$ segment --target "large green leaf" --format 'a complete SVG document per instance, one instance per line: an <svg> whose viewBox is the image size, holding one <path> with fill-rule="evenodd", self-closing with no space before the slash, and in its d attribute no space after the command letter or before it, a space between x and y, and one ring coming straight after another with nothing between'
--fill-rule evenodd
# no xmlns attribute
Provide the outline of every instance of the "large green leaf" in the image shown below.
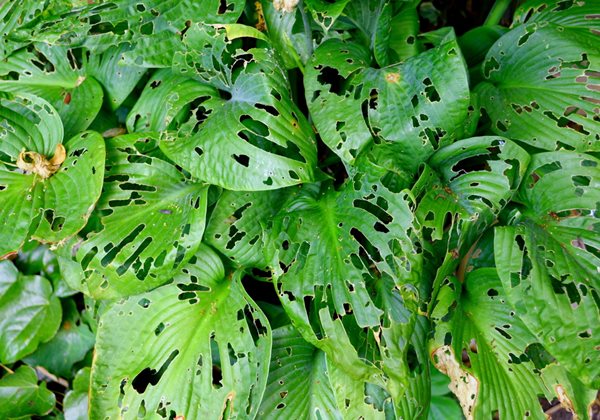
<svg viewBox="0 0 600 420"><path fill-rule="evenodd" d="M149 142L154 141L152 135L132 134L107 140L108 152L106 173L102 195L97 206L97 213L100 218L100 226L87 234L84 241L77 245L75 257L81 264L85 275L74 288L83 290L96 298L108 298L139 293L162 284L194 254L200 243L204 229L207 201L206 197L207 187L188 179L171 164L143 153Z"/></svg>
<svg viewBox="0 0 600 420"><path fill-rule="evenodd" d="M24 276L20 274L12 263L3 260L0 264L0 363L12 363L33 352L39 344L49 340L54 336L60 325L62 311L59 300L53 295L51 286L48 280L39 276Z"/></svg>
<svg viewBox="0 0 600 420"><path fill-rule="evenodd" d="M288 315L306 340L324 351L333 363L356 381L367 382L386 389L395 400L402 395L407 384L407 342L412 332L421 270L421 254L408 192L395 194L377 181L365 175L355 175L339 192L325 186L321 192L315 184L306 188L284 207L274 221L273 263L279 296Z"/></svg>
<svg viewBox="0 0 600 420"><path fill-rule="evenodd" d="M205 241L217 250L228 257L237 265L242 268L249 267L257 267L263 269L268 265L263 252L270 237L270 221L293 191L282 189L265 192L246 192L224 191L213 210L205 231Z"/></svg>
<svg viewBox="0 0 600 420"><path fill-rule="evenodd" d="M233 49L238 37L255 37L263 35L252 28L237 26L216 29L208 26L193 25L182 38L187 50L180 53L174 58L174 71L200 80L194 91L202 91L200 98L196 100L197 107L181 130L181 135L167 135L160 146L168 157L200 179L233 190L268 190L315 180L316 151L314 133L303 115L292 100L285 71L279 65L273 50L267 48L227 51L228 46ZM173 85L182 81L176 79L163 89L164 95L173 97L174 106L180 106L178 96L191 94L178 92L189 87L187 82L179 88ZM208 83L213 87L202 87L201 83ZM158 96L149 92L148 98Z"/></svg>
<svg viewBox="0 0 600 420"><path fill-rule="evenodd" d="M358 44L334 39L323 42L307 66L306 77L306 99L313 119L324 142L346 162L353 162L360 152L375 139L379 142L392 143L397 161L407 168L414 170L438 148L450 144L462 131L469 104L469 93L465 64L455 40L451 35L448 41L403 63L378 69L370 67L371 55L368 49Z"/></svg>
<svg viewBox="0 0 600 420"><path fill-rule="evenodd" d="M66 142L63 141L63 128L58 114L47 102L38 97L23 94L8 98L0 99L0 190L0 216L5 222L0 227L0 257L18 251L29 234L35 239L45 242L58 242L74 235L83 228L100 194L104 169L105 148L103 139L98 133L84 132ZM45 179L33 173L24 173L15 166L21 151L35 152L48 157L54 154L57 146L63 143L66 150L66 158L56 173Z"/></svg>
<svg viewBox="0 0 600 420"><path fill-rule="evenodd" d="M69 138L88 128L98 113L102 104L103 92L99 83L87 74L85 61L78 66L73 50L62 47L51 47L42 43L34 44L34 50L23 49L0 62L0 75L9 77L4 80L0 80L0 90L37 95L49 102L58 112L64 125L65 137Z"/></svg>
<svg viewBox="0 0 600 420"><path fill-rule="evenodd" d="M527 0L515 10L513 25L537 22L547 22L563 26L576 27L578 26L590 29L597 29L600 25L597 21L597 5L593 0L573 1L541 0Z"/></svg>
<svg viewBox="0 0 600 420"><path fill-rule="evenodd" d="M271 345L271 332L266 318L242 289L239 273L227 278L219 256L204 246L187 266L179 271L171 283L142 295L133 296L115 304L102 316L99 327L95 361L92 368L91 419L122 418L158 418L179 415L192 419L221 417L232 418L253 418L257 413L267 379Z"/></svg>
<svg viewBox="0 0 600 420"><path fill-rule="evenodd" d="M571 152L549 152L534 155L518 197L527 207L511 221L513 226L496 228L494 251L499 274L508 299L534 334L557 360L584 384L600 387L600 366L597 362L600 351L600 336L593 330L600 320L597 296L599 286L600 248L600 160L588 155Z"/></svg>
<svg viewBox="0 0 600 420"><path fill-rule="evenodd" d="M54 407L56 401L55 396L52 392L47 389L45 384L38 385L38 379L34 370L27 366L20 366L14 373L10 373L0 379L0 417L7 420L46 414Z"/></svg>
<svg viewBox="0 0 600 420"><path fill-rule="evenodd" d="M476 89L481 101L481 105L487 112L491 120L491 128L496 134L523 141L533 146L547 150L554 150L560 147L582 151L600 151L600 125L597 106L598 74L600 67L600 51L598 47L600 27L596 20L586 18L585 14L562 14L565 20L549 11L535 18L529 24L519 26L500 38L488 53L482 67L484 79ZM574 2L571 4L588 3L580 9L587 9L589 14L594 7L591 2ZM580 6L572 6L575 11Z"/></svg>
<svg viewBox="0 0 600 420"><path fill-rule="evenodd" d="M556 393L553 376L544 373L552 367L564 376L564 367L541 359L537 356L544 351L537 339L527 328L519 316L508 303L501 283L494 268L476 269L468 274L461 292L461 285L453 279L448 280L438 296L437 303L432 316L436 324L435 337L432 343L432 356L437 368L449 376L451 381L449 386L461 403L466 418L487 419L496 414L501 418L545 418L539 400L542 395L552 401ZM580 417L587 418L587 412L577 412ZM571 384L564 384L564 390L572 390ZM568 398L574 399L581 396L572 394Z"/></svg>

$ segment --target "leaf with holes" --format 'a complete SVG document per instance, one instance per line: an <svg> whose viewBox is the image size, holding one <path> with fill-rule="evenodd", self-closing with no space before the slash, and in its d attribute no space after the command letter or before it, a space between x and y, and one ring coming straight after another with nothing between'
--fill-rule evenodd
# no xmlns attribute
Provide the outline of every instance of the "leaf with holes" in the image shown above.
<svg viewBox="0 0 600 420"><path fill-rule="evenodd" d="M5 221L0 227L0 258L18 251L28 236L41 242L52 243L62 241L74 235L83 228L101 192L105 155L104 141L98 133L84 132L63 143L63 128L57 112L43 99L24 94L8 98L0 99L0 173L0 218Z"/></svg>
<svg viewBox="0 0 600 420"><path fill-rule="evenodd" d="M543 150L555 150L560 147L580 151L600 151L600 123L598 119L598 100L600 61L600 52L597 46L600 39L597 20L586 18L585 14L578 15L568 14L565 20L549 11L525 24L518 26L500 38L488 52L482 67L483 81L475 88L482 105L491 119L491 128L496 134L519 140ZM578 9L577 3L589 3L584 7L591 14L592 2L574 2L573 10Z"/></svg>
<svg viewBox="0 0 600 420"><path fill-rule="evenodd" d="M460 293L461 284L449 278L438 296L436 307L432 316L435 324L435 337L431 344L432 357L436 367L451 378L449 387L457 397L467 418L487 418L496 414L501 418L527 418L546 419L537 398L543 396L552 401L556 391L552 385L553 379L543 373L552 366L563 374L565 369L551 361L545 361L537 356L545 350L509 303L494 268L482 268L469 273ZM586 412L578 412L580 416L586 416Z"/></svg>
<svg viewBox="0 0 600 420"><path fill-rule="evenodd" d="M283 208L275 220L273 230L275 238L272 242L272 266L281 302L296 327L307 341L323 350L336 365L357 381L368 382L388 392L397 404L407 384L406 342L411 335L415 317L422 262L418 231L415 227L410 198L407 191L396 194L367 176L355 175L338 192L325 185L321 190L315 185L305 187L303 191Z"/></svg>
<svg viewBox="0 0 600 420"><path fill-rule="evenodd" d="M81 265L85 275L77 289L81 288L95 298L110 298L135 294L154 288L164 283L194 254L200 243L204 230L207 201L206 197L207 187L187 178L170 163L140 152L146 146L149 137L141 134L131 134L107 140L107 167L102 195L95 210L100 218L100 226L87 234L84 240L74 248L75 258Z"/></svg>
<svg viewBox="0 0 600 420"><path fill-rule="evenodd" d="M161 145L162 150L174 161L199 179L233 190L268 190L313 181L317 175L316 162L316 148L314 134L306 119L291 99L286 73L279 65L273 50L266 48L254 48L227 53L227 48L234 43L239 35L246 37L255 34L239 27L215 29L211 27L194 25L186 33L183 41L188 50L175 57L174 70L189 77L199 79L197 90L202 90L201 96L196 97L195 111L186 120L187 127L181 136L167 135ZM203 87L202 83L209 83L212 87Z"/></svg>
<svg viewBox="0 0 600 420"><path fill-rule="evenodd" d="M352 163L362 150L374 140L393 146L397 161L409 170L415 171L419 163L426 159L437 149L451 143L461 131L467 116L470 98L465 65L454 37L439 46L399 64L379 69L370 67L371 55L368 49L358 44L334 39L323 42L307 65L306 78L306 98L311 114L324 142L346 162Z"/></svg>
<svg viewBox="0 0 600 420"><path fill-rule="evenodd" d="M600 322L600 314L597 301L597 291L600 286L598 272L600 265L600 222L598 213L600 209L600 160L588 155L565 151L542 153L534 156L519 192L519 198L527 207L513 219L512 226L496 228L494 251L499 274L508 299L531 330L554 357L575 376L589 386L600 387L600 366L596 363L600 350L600 337L591 329Z"/></svg>
<svg viewBox="0 0 600 420"><path fill-rule="evenodd" d="M438 151L429 161L420 179L412 188L419 204L416 214L420 224L430 232L431 240L440 241L445 235L446 224L450 219L457 237L448 241L448 247L456 247L461 256L495 220L500 212L511 199L523 179L530 157L522 148L507 139L489 136L461 140Z"/></svg>
<svg viewBox="0 0 600 420"><path fill-rule="evenodd" d="M290 324L273 330L273 348L271 358L271 364L264 398L258 413L260 418L286 418L303 419L322 418L339 419L343 418L338 410L333 387L328 372L325 354L304 340L298 332Z"/></svg>
<svg viewBox="0 0 600 420"><path fill-rule="evenodd" d="M10 373L0 379L0 417L4 419L14 419L47 414L54 408L56 401L55 395L51 391L47 389L45 382L38 386L38 379L34 370L28 366L20 366L14 373Z"/></svg>
<svg viewBox="0 0 600 420"><path fill-rule="evenodd" d="M98 82L87 74L85 63L78 68L74 51L66 48L50 47L44 44L34 44L34 50L24 49L12 55L0 63L0 76L6 76L4 80L0 80L0 90L20 93L27 93L39 96L49 102L58 112L64 125L65 137L70 138L88 128L100 110L102 104L103 94L102 88Z"/></svg>
<svg viewBox="0 0 600 420"><path fill-rule="evenodd" d="M99 327L96 357L92 368L91 419L120 418L125 414L156 418L165 418L180 415L190 418L210 418L214 416L252 418L256 415L266 383L271 345L271 332L265 317L243 290L239 273L226 277L223 265L218 256L207 247L202 247L189 263L174 276L173 282L142 295L133 296L116 303L102 316Z"/></svg>
<svg viewBox="0 0 600 420"><path fill-rule="evenodd" d="M205 242L231 259L233 263L243 268L254 267L265 269L269 262L265 260L263 251L270 236L270 219L277 213L289 196L295 192L288 189L281 189L267 192L246 192L224 191L213 210L206 229Z"/></svg>
<svg viewBox="0 0 600 420"><path fill-rule="evenodd" d="M7 261L0 261L0 363L12 363L36 350L39 344L50 340L56 333L60 325L62 311L60 301L54 296L50 282L41 276L24 276L20 274L12 263Z"/></svg>

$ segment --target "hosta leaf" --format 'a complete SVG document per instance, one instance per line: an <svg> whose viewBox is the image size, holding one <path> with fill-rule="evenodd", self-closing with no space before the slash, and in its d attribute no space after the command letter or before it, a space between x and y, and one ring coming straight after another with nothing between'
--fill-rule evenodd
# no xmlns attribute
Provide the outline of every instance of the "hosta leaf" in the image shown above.
<svg viewBox="0 0 600 420"><path fill-rule="evenodd" d="M0 80L0 90L37 95L49 102L58 112L64 125L65 137L69 138L88 128L98 113L102 104L103 93L102 88L98 82L87 74L85 65L77 67L73 51L63 47L51 47L42 43L34 44L34 50L24 49L0 63L0 75L15 75L15 78Z"/></svg>
<svg viewBox="0 0 600 420"><path fill-rule="evenodd" d="M45 383L38 385L38 379L34 370L27 366L20 366L14 373L10 373L0 379L0 417L4 419L13 419L46 414L54 407L56 401L55 396L52 392L47 389Z"/></svg>
<svg viewBox="0 0 600 420"><path fill-rule="evenodd" d="M0 228L0 257L17 252L29 234L34 238L43 242L58 242L74 235L84 227L102 188L105 152L104 141L98 133L84 132L68 141L64 142L62 125L56 111L45 101L40 98L23 94L12 98L0 100L0 176L0 214L6 222ZM36 173L25 173L17 168L20 151L34 152L49 157L57 153L57 146L63 143L66 152L65 159L55 173L45 179Z"/></svg>
<svg viewBox="0 0 600 420"><path fill-rule="evenodd" d="M332 2L324 0L306 0L305 3L306 8L312 15L315 21L326 31L330 29L337 19L342 13L344 9L350 0L344 0Z"/></svg>
<svg viewBox="0 0 600 420"><path fill-rule="evenodd" d="M59 300L52 293L52 288L48 280L39 276L24 276L20 274L12 263L3 260L0 264L0 363L12 363L33 352L39 344L49 340L54 336L60 325L62 311Z"/></svg>
<svg viewBox="0 0 600 420"><path fill-rule="evenodd" d="M564 26L593 28L598 29L600 25L597 20L597 6L593 0L574 1L528 0L518 7L514 16L514 24L520 24L536 22L548 22Z"/></svg>
<svg viewBox="0 0 600 420"><path fill-rule="evenodd" d="M533 333L556 359L575 376L588 386L598 387L600 383L600 367L597 362L600 350L600 338L594 328L600 322L600 315L597 300L597 291L600 285L598 275L600 264L600 222L597 213L600 207L600 160L588 155L571 152L551 152L534 155L520 191L520 200L527 206L522 215L513 220L513 226L496 228L494 250L498 272L506 291L506 296Z"/></svg>
<svg viewBox="0 0 600 420"><path fill-rule="evenodd" d="M429 160L428 165L435 170L435 174L425 169L420 181L412 188L420 201L416 214L421 225L431 230L431 240L442 240L447 221L450 217L459 236L457 246L458 250L464 252L464 247L470 247L482 232L494 222L498 214L510 200L520 184L529 163L529 155L520 147L507 139L489 136L461 140L440 150Z"/></svg>
<svg viewBox="0 0 600 420"><path fill-rule="evenodd" d="M303 115L292 101L285 72L278 64L273 50L264 48L253 48L245 51L239 50L229 55L225 49L238 35L247 36L239 26L235 28L236 33L229 35L233 40L224 38L228 28L215 29L204 26L192 26L183 37L188 50L175 57L174 70L212 85L205 89L197 105L199 111L192 115L182 136L167 136L160 146L167 156L199 179L233 190L270 190L313 180L315 176L316 151L314 133ZM223 97L231 96L227 101L221 98L216 89L223 91Z"/></svg>
<svg viewBox="0 0 600 420"><path fill-rule="evenodd" d="M174 73L169 69L160 69L149 80L139 99L129 113L127 119L127 127L130 132L139 131L161 131L169 129L177 129L193 114L199 119L208 115L216 108L220 107L224 101L220 99L217 89L189 78ZM198 104L192 105L195 100Z"/></svg>
<svg viewBox="0 0 600 420"><path fill-rule="evenodd" d="M393 145L397 161L408 169L413 171L439 147L449 144L461 132L469 104L469 94L465 65L455 40L453 39L402 63L380 69L370 68L371 57L368 49L357 44L334 39L323 42L307 66L306 77L306 98L311 114L324 142L346 162L352 162L373 139Z"/></svg>
<svg viewBox="0 0 600 420"><path fill-rule="evenodd" d="M307 419L321 418L334 419L342 419L337 404L328 372L325 353L317 349L306 341L302 337L290 324L273 330L273 348L271 358L271 365L264 397L258 414L260 418L280 418Z"/></svg>
<svg viewBox="0 0 600 420"><path fill-rule="evenodd" d="M107 166L102 195L97 205L101 225L97 231L92 231L77 248L75 258L81 263L87 279L81 279L88 293L97 298L107 298L135 294L161 285L194 254L200 243L204 229L206 210L206 186L189 180L171 164L141 152L151 137L141 134L131 134L107 140L108 149Z"/></svg>
<svg viewBox="0 0 600 420"><path fill-rule="evenodd" d="M65 419L68 420L88 420L88 406L90 379L90 368L87 367L80 370L76 375L73 381L72 388L65 396L64 403L63 403Z"/></svg>
<svg viewBox="0 0 600 420"><path fill-rule="evenodd" d="M338 192L328 187L321 192L313 186L307 188L283 208L274 223L273 264L280 298L287 313L307 341L324 350L334 363L357 381L366 381L382 387L388 387L393 398L400 397L405 385L407 341L412 331L421 267L421 254L409 197L406 192L396 194L365 176L357 175ZM374 329L372 333L366 327Z"/></svg>
<svg viewBox="0 0 600 420"><path fill-rule="evenodd" d="M257 413L267 379L271 342L271 332L266 319L242 288L239 274L227 279L219 256L204 246L187 266L179 271L171 283L142 295L133 296L112 306L101 318L95 360L92 368L91 419L132 418L138 415L147 418L181 415L191 419L219 416L230 418L253 418Z"/></svg>
<svg viewBox="0 0 600 420"><path fill-rule="evenodd" d="M527 328L519 316L508 303L502 284L493 268L476 269L467 276L462 293L457 292L460 284L450 279L441 290L433 316L436 324L434 340L432 344L432 356L437 368L448 375L451 381L449 386L461 403L466 418L488 418L495 412L500 418L545 418L538 398L543 396L552 401L557 391L553 385L557 375L563 379L566 372L561 365L539 359L538 354L544 351L537 339ZM572 390L571 384L564 383L564 389ZM586 419L586 411L575 413ZM548 372L552 369L556 370L551 376Z"/></svg>
<svg viewBox="0 0 600 420"><path fill-rule="evenodd" d="M399 417L409 419L425 418L432 396L431 378L428 344L430 329L430 322L426 317L419 315L416 320L414 330L410 340L408 355L407 357L409 377L408 376L409 386L405 395L399 402Z"/></svg>
<svg viewBox="0 0 600 420"><path fill-rule="evenodd" d="M43 367L53 374L62 377L70 378L73 374L72 370L75 363L83 360L87 353L93 348L95 341L95 337L88 325L82 322L73 299L63 302L63 307L64 315L61 327L53 338L46 343L40 345L35 352L25 358L24 361L30 365Z"/></svg>
<svg viewBox="0 0 600 420"><path fill-rule="evenodd" d="M101 83L106 92L108 103L112 110L116 110L133 90L146 71L146 69L136 66L125 64L124 54L130 49L124 44L121 45L112 47L103 53L90 55L89 61L87 67L88 73Z"/></svg>
<svg viewBox="0 0 600 420"><path fill-rule="evenodd" d="M262 0L260 3L264 21L263 24L267 30L267 34L282 60L285 68L290 69L299 67L303 69L303 64L309 59L313 42L312 38L308 39L304 30L304 26L299 24L302 20L299 12L291 13L281 12L275 9L272 1L268 0Z"/></svg>
<svg viewBox="0 0 600 420"><path fill-rule="evenodd" d="M94 52L101 52L123 41L133 41L134 48L137 40L142 39L158 40L171 34L183 31L186 27L186 22L192 18L196 21L211 23L235 23L242 13L245 2L241 0L230 0L225 3L219 0L208 0L200 2L193 0L115 0L98 4L88 4L62 16L57 16L53 19L46 19L39 25L28 32L31 39L38 40L51 44L68 45L83 45Z"/></svg>
<svg viewBox="0 0 600 420"><path fill-rule="evenodd" d="M257 267L263 269L268 265L263 252L269 237L270 220L279 210L286 200L293 192L284 188L272 191L264 192L246 192L224 191L213 210L205 231L205 242L229 258L237 265L241 267Z"/></svg>
<svg viewBox="0 0 600 420"><path fill-rule="evenodd" d="M491 128L496 134L524 141L533 146L547 150L554 150L560 147L582 151L600 151L600 124L598 120L597 93L599 87L598 74L600 67L600 52L597 47L600 36L589 26L578 26L560 21L551 23L538 21L517 27L499 39L488 53L482 67L484 79L476 89L483 107L491 118Z"/></svg>

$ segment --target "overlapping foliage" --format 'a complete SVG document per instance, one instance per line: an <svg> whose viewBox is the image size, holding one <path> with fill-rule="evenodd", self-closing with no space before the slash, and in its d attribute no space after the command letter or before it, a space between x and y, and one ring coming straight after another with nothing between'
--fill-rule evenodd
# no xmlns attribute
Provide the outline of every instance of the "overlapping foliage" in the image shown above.
<svg viewBox="0 0 600 420"><path fill-rule="evenodd" d="M197 1L117 0L102 2L24 0L0 5L0 258L0 325L0 418L38 417L75 419L174 418L413 418L543 418L548 404L588 419L597 408L596 391L600 386L600 58L600 9L593 0L496 1L484 25L458 36L451 26L425 32L420 26L435 9L430 2L375 0L341 1ZM502 15L512 17L500 27Z"/></svg>

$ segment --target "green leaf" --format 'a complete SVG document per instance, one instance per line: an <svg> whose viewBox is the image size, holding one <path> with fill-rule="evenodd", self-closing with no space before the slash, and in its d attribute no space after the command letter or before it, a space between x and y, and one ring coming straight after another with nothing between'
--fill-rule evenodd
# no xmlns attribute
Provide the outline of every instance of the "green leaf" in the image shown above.
<svg viewBox="0 0 600 420"><path fill-rule="evenodd" d="M412 172L437 149L451 143L462 131L469 104L469 93L465 65L456 41L453 39L435 48L407 60L403 63L379 69L370 68L371 56L367 49L355 43L333 39L325 42L320 46L307 66L306 77L306 99L313 119L325 144L346 162L352 163L362 150L374 140L394 149L397 163Z"/></svg>
<svg viewBox="0 0 600 420"><path fill-rule="evenodd" d="M185 30L188 22L192 16L195 21L213 23L235 23L243 11L245 2L241 0L230 0L225 4L219 0L208 0L200 2L193 0L116 0L100 4L90 4L60 16L45 20L41 24L29 31L29 39L42 41L50 44L84 46L93 52L102 52L114 45L133 40L134 47L138 39L159 39Z"/></svg>
<svg viewBox="0 0 600 420"><path fill-rule="evenodd" d="M314 134L311 127L292 100L285 72L278 64L273 50L264 48L252 48L246 51L238 50L230 55L225 49L228 44L235 41L236 33L224 35L233 28L214 29L210 27L194 25L185 33L184 40L188 50L175 56L174 70L213 86L205 89L202 98L206 103L198 101L198 111L188 117L183 135L166 135L160 146L167 156L199 179L233 190L270 190L314 180L317 173L315 168L317 156ZM227 101L215 93L220 89L224 97L231 96ZM240 69L233 72L233 67Z"/></svg>
<svg viewBox="0 0 600 420"><path fill-rule="evenodd" d="M580 27L590 29L599 29L600 25L597 20L597 8L593 1L562 1L536 0L528 0L518 7L515 12L513 21L513 25L537 22L547 22L568 27Z"/></svg>
<svg viewBox="0 0 600 420"><path fill-rule="evenodd" d="M333 25L337 19L342 13L344 9L350 0L344 0L332 2L324 0L307 0L304 2L307 9L312 15L315 21L322 27L324 31L328 31Z"/></svg>
<svg viewBox="0 0 600 420"><path fill-rule="evenodd" d="M299 11L292 13L281 12L275 9L271 0L262 0L260 3L265 25L269 38L278 54L281 58L286 69L291 69L299 67L303 69L304 65L309 59L312 49L313 38L307 39L305 31Z"/></svg>
<svg viewBox="0 0 600 420"><path fill-rule="evenodd" d="M91 369L88 366L78 371L73 381L72 389L66 393L63 405L64 409L64 415L66 420L88 420L88 405L89 393Z"/></svg>
<svg viewBox="0 0 600 420"><path fill-rule="evenodd" d="M38 381L37 376L34 370L27 366L20 366L14 373L10 373L0 379L0 417L6 419L13 419L26 417L34 415L42 415L46 414L52 410L55 404L55 397L53 393L47 389L45 384L38 386Z"/></svg>
<svg viewBox="0 0 600 420"><path fill-rule="evenodd" d="M142 295L133 296L112 306L101 318L94 364L92 368L91 419L129 415L146 417L165 416L172 413L190 418L208 418L216 416L253 418L257 413L267 379L271 342L271 332L266 318L242 289L239 273L225 279L224 269L218 255L204 246L187 266L173 278L173 282Z"/></svg>
<svg viewBox="0 0 600 420"><path fill-rule="evenodd" d="M12 363L33 352L39 344L50 340L56 333L60 325L62 311L59 300L52 293L52 287L48 280L39 276L24 276L20 274L12 263L3 260L0 264L0 363Z"/></svg>
<svg viewBox="0 0 600 420"><path fill-rule="evenodd" d="M600 207L600 160L588 155L565 151L542 153L534 156L520 191L520 199L527 207L513 219L512 226L496 228L494 251L499 275L506 291L507 298L531 330L548 350L561 364L586 385L594 387L600 386L600 367L597 362L600 338L591 331L600 320L596 294L600 285L598 271L600 260L598 255L600 226L598 211Z"/></svg>
<svg viewBox="0 0 600 420"><path fill-rule="evenodd" d="M100 55L96 54L91 55L87 66L89 74L101 83L106 92L107 100L111 110L115 110L124 102L127 97L133 90L146 71L146 69L135 66L125 64L124 54L130 49L124 44L112 47Z"/></svg>
<svg viewBox="0 0 600 420"><path fill-rule="evenodd" d="M455 399L445 396L439 396L435 395L437 396L432 396L428 420L438 420L455 419L459 419L463 418L462 412L460 406Z"/></svg>
<svg viewBox="0 0 600 420"><path fill-rule="evenodd" d="M451 218L453 227L457 232L458 238L449 242L449 247L456 246L459 252L464 253L496 219L499 213L510 200L520 184L529 163L529 155L520 147L507 139L489 136L461 140L440 150L427 163L435 172L425 169L419 181L412 187L419 204L416 214L421 226L430 229L431 240L441 240L445 235L447 219Z"/></svg>
<svg viewBox="0 0 600 420"><path fill-rule="evenodd" d="M270 220L279 210L292 191L284 189L279 189L274 191L262 192L246 192L224 191L213 210L205 231L205 242L232 260L234 264L242 268L253 267L265 269L269 262L265 260L263 251L270 237Z"/></svg>
<svg viewBox="0 0 600 420"><path fill-rule="evenodd" d="M46 243L59 242L74 235L83 228L101 192L105 153L104 142L98 133L84 132L64 143L66 158L56 173L45 179L33 173L24 173L15 166L21 151L35 152L48 157L55 152L57 145L63 143L63 128L59 117L54 109L45 101L38 97L25 94L0 100L0 119L5 128L0 133L0 214L7 222L0 226L0 257L17 252L28 236Z"/></svg>
<svg viewBox="0 0 600 420"><path fill-rule="evenodd" d="M482 67L483 81L475 88L482 105L491 119L491 130L500 135L519 140L538 148L546 150L555 150L560 147L582 151L600 151L600 122L596 121L597 109L596 99L598 86L598 71L600 67L600 53L597 47L599 36L586 26L564 26L557 23L536 22L519 26L500 38L488 53Z"/></svg>
<svg viewBox="0 0 600 420"><path fill-rule="evenodd" d="M406 342L412 333L422 261L409 196L406 190L397 195L367 176L356 175L338 192L326 186L321 192L314 186L307 187L284 207L274 221L273 259L272 266L280 299L293 323L307 341L324 351L330 359L356 381L368 382L388 390L394 399L401 397L406 385L407 364L405 360L408 349Z"/></svg>
<svg viewBox="0 0 600 420"><path fill-rule="evenodd" d="M24 361L33 366L41 366L45 368L50 372L61 377L70 378L73 374L72 370L74 365L78 362L84 359L87 353L93 348L95 341L95 337L87 324L83 323L73 300L64 301L63 308L64 315L61 327L53 338L49 341L39 346L35 352L25 358Z"/></svg>
<svg viewBox="0 0 600 420"><path fill-rule="evenodd" d="M78 290L82 289L95 298L109 298L134 294L149 290L162 284L194 254L200 243L204 229L206 213L206 186L189 180L171 164L142 152L149 142L154 141L152 135L134 134L107 139L107 167L102 195L96 209L100 218L99 230L90 232L82 243L78 244L75 256L85 272L80 284L71 286Z"/></svg>
<svg viewBox="0 0 600 420"><path fill-rule="evenodd" d="M88 128L100 110L102 103L103 93L102 88L98 82L87 74L85 62L78 68L75 60L73 51L63 47L51 47L45 44L39 43L34 45L35 49L31 51L24 49L0 63L0 75L18 74L18 79L0 80L0 90L21 94L26 93L36 95L46 100L60 115L64 129L66 138L73 137Z"/></svg>
<svg viewBox="0 0 600 420"><path fill-rule="evenodd" d="M467 418L489 418L494 412L501 418L545 418L538 398L542 396L550 400L559 395L556 380L560 378L565 397L574 399L577 394L571 394L574 386L583 393L582 398L578 397L578 403L592 394L573 378L569 378L564 366L554 361L551 356L544 361L539 355L546 352L535 335L528 329L520 316L520 312L513 309L507 301L503 286L494 268L482 268L469 273L460 293L460 284L453 279L448 280L438 296L437 304L432 315L435 323L435 337L432 343L432 356L437 368L450 377L450 388L456 395ZM588 418L585 410L575 412L579 417Z"/></svg>
<svg viewBox="0 0 600 420"><path fill-rule="evenodd" d="M333 389L328 372L325 354L304 340L298 332L290 324L273 330L273 347L268 380L264 398L258 413L260 418L279 418L310 419L316 418L343 419L338 409Z"/></svg>

